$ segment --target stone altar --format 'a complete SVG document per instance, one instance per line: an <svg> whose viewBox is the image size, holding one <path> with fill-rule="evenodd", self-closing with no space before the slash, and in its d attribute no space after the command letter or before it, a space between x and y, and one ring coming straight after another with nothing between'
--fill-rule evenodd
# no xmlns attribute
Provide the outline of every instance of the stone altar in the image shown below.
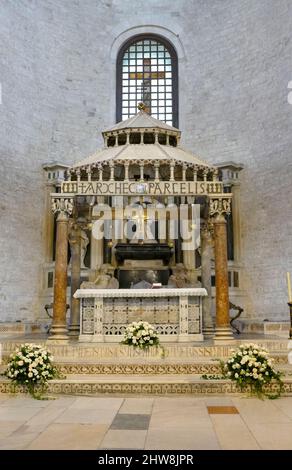
<svg viewBox="0 0 292 470"><path fill-rule="evenodd" d="M78 289L73 296L80 299L80 329L79 342L120 342L126 326L133 321L145 320L152 324L159 333L161 341L174 342L203 341L202 326L202 298L208 294L204 288L162 288L154 289Z"/></svg>

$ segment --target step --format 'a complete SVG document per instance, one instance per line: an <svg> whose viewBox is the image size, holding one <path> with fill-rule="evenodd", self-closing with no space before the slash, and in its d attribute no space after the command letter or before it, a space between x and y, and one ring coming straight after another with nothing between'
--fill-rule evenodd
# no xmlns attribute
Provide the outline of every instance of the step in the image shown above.
<svg viewBox="0 0 292 470"><path fill-rule="evenodd" d="M115 374L119 375L136 374L144 375L159 374L163 375L172 374L221 374L221 367L218 360L210 360L208 361L195 361L187 362L183 361L147 362L128 362L110 363L106 362L92 363L75 363L77 362L71 363L58 362L57 365L59 371L65 375L77 374L82 375L107 374ZM275 361L276 366L280 370L292 373L292 365L288 364L280 364Z"/></svg>
<svg viewBox="0 0 292 470"><path fill-rule="evenodd" d="M261 339L251 339L247 340L237 340L231 345L214 345L209 342L199 344L177 343L164 343L165 355L169 360L180 359L189 360L197 358L227 358L230 354L232 349L245 342L253 342L268 349L273 356L277 356L278 361L287 362L288 348L288 340L280 339L275 340ZM85 343L71 342L67 344L53 344L49 341L39 341L35 340L34 343L40 344L49 349L52 353L56 361L84 361L93 360L97 361L106 360L110 360L114 361L118 360L131 359L137 357L137 352L134 348L118 343ZM26 341L2 341L2 355L4 360L21 344ZM138 357L147 359L152 358L159 361L161 353L154 348L147 351L139 351Z"/></svg>
<svg viewBox="0 0 292 470"><path fill-rule="evenodd" d="M161 362L157 363L153 362L143 362L145 363L139 362L105 363L98 363L94 364L86 363L62 363L58 362L57 366L60 372L65 375L79 374L80 375L106 375L110 374L117 375L125 375L130 374L149 375L153 374L157 375L192 374L220 374L221 370L218 361L200 362L201 363L191 362Z"/></svg>
<svg viewBox="0 0 292 470"><path fill-rule="evenodd" d="M240 392L234 383L229 380L222 379L218 380L205 380L200 377L187 375L147 376L129 375L125 376L109 375L94 375L85 377L82 375L73 375L68 378L61 380L54 380L49 382L48 394L60 395L89 396L97 396L103 394L115 394L123 396L132 395L136 396L147 395L184 395L189 394L195 396L239 395ZM0 393L11 393L12 390L10 381L4 378L0 380ZM292 396L292 378L284 378L284 396ZM274 393L278 390L274 385L268 387L268 391ZM25 391L22 387L17 387L16 391L22 393Z"/></svg>
<svg viewBox="0 0 292 470"><path fill-rule="evenodd" d="M130 362L110 363L106 362L96 363L75 363L77 362L69 363L70 362L65 363L59 362L55 364L61 374L66 376L79 375L86 376L99 375L126 375L132 374L139 375L188 375L201 375L205 374L210 375L221 375L221 367L218 361L212 360L214 361L186 362L179 361L165 362L161 362L157 363L153 362ZM276 364L277 369L286 373L286 375L292 375L292 365L288 364ZM3 373L6 367L4 363L0 368L0 373Z"/></svg>

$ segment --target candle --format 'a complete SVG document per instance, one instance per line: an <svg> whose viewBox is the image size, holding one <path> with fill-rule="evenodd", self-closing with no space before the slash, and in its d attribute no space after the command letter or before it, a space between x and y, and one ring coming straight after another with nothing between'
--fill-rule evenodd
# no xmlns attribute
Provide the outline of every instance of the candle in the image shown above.
<svg viewBox="0 0 292 470"><path fill-rule="evenodd" d="M291 303L292 303L292 298L291 285L290 274L291 273L287 272L287 279L288 295L288 302Z"/></svg>

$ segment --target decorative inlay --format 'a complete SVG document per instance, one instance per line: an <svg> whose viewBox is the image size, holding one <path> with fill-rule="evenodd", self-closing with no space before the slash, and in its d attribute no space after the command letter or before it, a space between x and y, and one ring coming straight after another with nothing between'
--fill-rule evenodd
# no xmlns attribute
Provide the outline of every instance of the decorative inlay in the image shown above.
<svg viewBox="0 0 292 470"><path fill-rule="evenodd" d="M82 331L86 334L94 334L94 304L93 299L89 299L85 298L87 299L82 299Z"/></svg>
<svg viewBox="0 0 292 470"><path fill-rule="evenodd" d="M239 394L239 390L233 382L225 381L200 381L191 383L168 383L164 382L158 383L137 383L97 382L75 382L71 380L69 382L63 381L49 381L48 393L55 394L84 395L97 395L102 393L123 394L132 394L171 395L180 394L203 395L213 395ZM11 393L11 382L3 380L0 383L0 393ZM284 389L283 394L291 396L292 392L292 381L284 383ZM277 384L273 384L267 388L268 393L277 392ZM17 386L15 390L20 393L26 392L23 387Z"/></svg>
<svg viewBox="0 0 292 470"><path fill-rule="evenodd" d="M207 406L208 413L211 414L239 414L239 413L236 407L232 406Z"/></svg>
<svg viewBox="0 0 292 470"><path fill-rule="evenodd" d="M160 375L193 374L216 374L220 375L221 371L219 364L214 363L200 364L155 362L157 363L125 363L111 364L107 363L89 364L84 363L82 364L74 363L76 364L67 364L63 363L57 364L57 367L60 372L65 375L72 374L81 375L85 374L90 375L106 375L111 374L123 375L127 374L152 375ZM157 357L152 359L161 361L158 351L154 351Z"/></svg>
<svg viewBox="0 0 292 470"><path fill-rule="evenodd" d="M86 341L86 335L111 336L122 335L127 325L132 322L142 320L147 321L152 324L161 335L176 335L201 334L201 298L193 293L199 289L161 289L152 292L150 297L145 295L145 289L141 290L143 294L142 297L131 296L134 289L123 289L121 294L121 290L115 289L109 290L113 296L111 297L97 295L94 293L102 291L108 294L108 290L97 290L89 289L91 296L78 297L82 299L81 306L81 332L82 342ZM173 296L174 293L179 293L179 295ZM87 291L83 289L78 292ZM91 337L87 339L91 342ZM181 295L183 291L185 295Z"/></svg>

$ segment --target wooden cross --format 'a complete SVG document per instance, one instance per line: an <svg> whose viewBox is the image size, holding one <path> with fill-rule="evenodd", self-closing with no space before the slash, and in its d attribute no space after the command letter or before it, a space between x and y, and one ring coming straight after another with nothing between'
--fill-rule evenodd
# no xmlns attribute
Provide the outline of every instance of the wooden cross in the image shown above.
<svg viewBox="0 0 292 470"><path fill-rule="evenodd" d="M165 79L165 71L151 71L151 59L146 59L146 57L143 61L143 72L129 72L129 80L143 80L142 85L142 100L145 106L145 112L151 115L151 80Z"/></svg>

